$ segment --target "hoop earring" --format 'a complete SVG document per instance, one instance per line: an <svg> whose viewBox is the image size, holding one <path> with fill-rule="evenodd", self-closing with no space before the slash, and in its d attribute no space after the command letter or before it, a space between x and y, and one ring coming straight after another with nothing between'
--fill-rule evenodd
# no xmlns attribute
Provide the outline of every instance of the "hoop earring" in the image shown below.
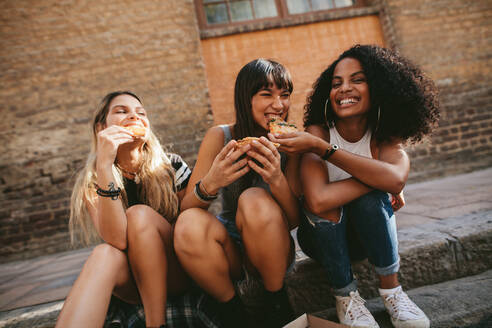
<svg viewBox="0 0 492 328"><path fill-rule="evenodd" d="M324 110L325 119L325 123L328 127L329 126L328 122L327 113L327 107L329 102L329 98L328 97L325 103Z"/></svg>
<svg viewBox="0 0 492 328"><path fill-rule="evenodd" d="M377 120L376 125L374 132L375 133L376 133L379 127L380 119L380 106L378 106Z"/></svg>

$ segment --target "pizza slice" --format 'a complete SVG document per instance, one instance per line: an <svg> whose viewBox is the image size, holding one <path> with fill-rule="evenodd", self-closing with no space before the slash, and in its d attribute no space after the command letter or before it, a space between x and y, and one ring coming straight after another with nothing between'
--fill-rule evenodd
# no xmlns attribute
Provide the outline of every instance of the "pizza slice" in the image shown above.
<svg viewBox="0 0 492 328"><path fill-rule="evenodd" d="M269 132L275 135L276 134L284 134L293 132L297 132L298 130L295 124L285 122L285 121L280 118L273 118L268 122Z"/></svg>
<svg viewBox="0 0 492 328"><path fill-rule="evenodd" d="M134 134L135 137L141 137L145 136L146 132L146 128L145 128L141 126L133 125L129 125L131 126L125 126L124 128L130 131Z"/></svg>
<svg viewBox="0 0 492 328"><path fill-rule="evenodd" d="M258 140L259 143L259 138L257 137L245 137L245 138L238 140L237 143L238 147L242 147L242 146L250 143L254 140ZM280 147L280 144L276 143L273 143L276 148Z"/></svg>

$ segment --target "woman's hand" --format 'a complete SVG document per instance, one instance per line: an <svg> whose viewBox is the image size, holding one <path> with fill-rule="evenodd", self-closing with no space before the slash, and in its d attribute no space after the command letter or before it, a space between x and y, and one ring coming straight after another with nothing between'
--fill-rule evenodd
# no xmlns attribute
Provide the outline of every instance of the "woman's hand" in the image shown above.
<svg viewBox="0 0 492 328"><path fill-rule="evenodd" d="M281 167L281 157L275 146L265 137L261 137L258 141L254 140L251 144L253 149L249 150L246 154L252 159L248 159L248 165L263 178L264 181L270 185L278 184L284 176ZM253 159L254 159L258 162L256 163Z"/></svg>
<svg viewBox="0 0 492 328"><path fill-rule="evenodd" d="M279 143L281 145L279 149L289 154L296 154L308 152L313 152L319 154L323 152L326 147L324 149L322 145L324 141L320 138L312 134L306 132L300 131L295 132L287 133L286 134L274 135L270 133L268 135L269 139L273 142Z"/></svg>
<svg viewBox="0 0 492 328"><path fill-rule="evenodd" d="M405 205L405 201L403 193L403 191L398 194L392 194L391 203L393 211L395 212L397 211Z"/></svg>
<svg viewBox="0 0 492 328"><path fill-rule="evenodd" d="M126 129L120 126L112 125L98 132L97 137L97 160L98 164L104 166L113 164L115 160L118 148L122 144L132 142L134 139L132 133Z"/></svg>
<svg viewBox="0 0 492 328"><path fill-rule="evenodd" d="M242 147L238 147L236 140L231 140L216 156L207 174L202 178L202 187L204 187L209 194L216 194L220 188L227 186L241 177L249 171L248 163L248 159L246 158L239 159L243 154L250 150L250 145L245 145Z"/></svg>

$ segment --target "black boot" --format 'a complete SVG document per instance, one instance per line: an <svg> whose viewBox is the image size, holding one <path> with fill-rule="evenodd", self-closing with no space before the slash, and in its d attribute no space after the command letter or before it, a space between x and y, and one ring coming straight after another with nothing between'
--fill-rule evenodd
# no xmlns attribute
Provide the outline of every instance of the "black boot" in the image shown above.
<svg viewBox="0 0 492 328"><path fill-rule="evenodd" d="M219 310L219 314L220 320L224 328L247 328L247 322L248 318L245 309L244 305L239 297L236 293L233 298L227 302L223 302L218 304Z"/></svg>
<svg viewBox="0 0 492 328"><path fill-rule="evenodd" d="M290 305L286 291L284 285L280 290L275 292L267 291L265 293L267 305L267 309L265 327L276 328L280 328L295 319L293 310Z"/></svg>

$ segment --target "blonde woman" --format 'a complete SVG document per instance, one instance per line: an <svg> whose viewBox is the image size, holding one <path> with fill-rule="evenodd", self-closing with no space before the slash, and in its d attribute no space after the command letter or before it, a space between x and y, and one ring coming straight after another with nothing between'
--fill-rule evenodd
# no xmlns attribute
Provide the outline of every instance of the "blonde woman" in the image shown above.
<svg viewBox="0 0 492 328"><path fill-rule="evenodd" d="M94 248L66 300L55 327L103 327L112 295L127 303L144 305L146 327L165 327L165 311L167 294L181 294L189 285L189 280L176 258L172 240L172 227L179 211L179 203L191 173L189 169L179 156L165 153L156 137L151 130L147 114L139 98L131 92L119 91L106 95L95 115L92 126L93 146L85 166L78 176L71 199L70 229L73 241L74 232L78 230L87 244L99 239L105 241Z"/></svg>

